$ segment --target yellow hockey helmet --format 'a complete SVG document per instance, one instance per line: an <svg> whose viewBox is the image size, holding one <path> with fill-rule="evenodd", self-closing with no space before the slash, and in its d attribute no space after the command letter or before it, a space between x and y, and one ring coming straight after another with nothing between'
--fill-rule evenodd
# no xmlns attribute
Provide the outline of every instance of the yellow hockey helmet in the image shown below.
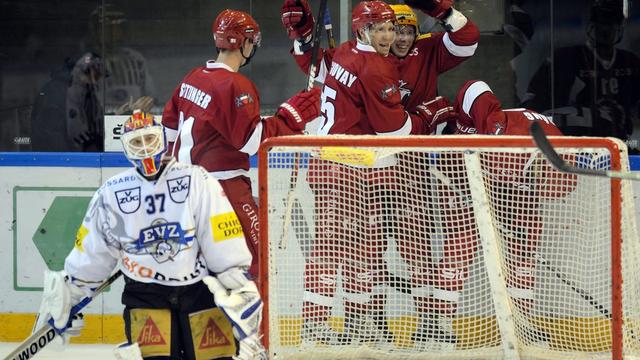
<svg viewBox="0 0 640 360"><path fill-rule="evenodd" d="M395 5L390 5L394 12L396 17L396 21L398 25L409 25L414 26L416 32L416 36L419 35L419 29L418 24L417 17L414 11L408 5L402 4L397 4Z"/></svg>

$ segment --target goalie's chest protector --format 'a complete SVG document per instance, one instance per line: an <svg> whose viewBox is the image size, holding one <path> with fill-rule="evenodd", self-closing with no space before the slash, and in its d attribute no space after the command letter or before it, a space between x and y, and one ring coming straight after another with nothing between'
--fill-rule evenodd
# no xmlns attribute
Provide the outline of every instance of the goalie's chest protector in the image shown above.
<svg viewBox="0 0 640 360"><path fill-rule="evenodd" d="M197 203L194 182L200 170L192 166L187 166L173 162L164 171L161 177L156 181L148 181L144 179L132 169L108 181L104 190L105 220L98 223L108 242L118 241L122 251L121 268L127 276L142 282L152 282L168 285L186 285L200 280L207 274L205 261L201 254L196 235L196 215L194 209Z"/></svg>

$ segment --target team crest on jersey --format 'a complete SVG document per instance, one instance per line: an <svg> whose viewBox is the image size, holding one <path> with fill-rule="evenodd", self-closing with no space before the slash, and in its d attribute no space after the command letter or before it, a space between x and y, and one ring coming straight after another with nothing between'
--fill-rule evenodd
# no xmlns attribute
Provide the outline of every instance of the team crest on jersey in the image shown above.
<svg viewBox="0 0 640 360"><path fill-rule="evenodd" d="M253 103L254 101L251 95L247 93L237 96L235 100L236 107L241 107L250 103Z"/></svg>
<svg viewBox="0 0 640 360"><path fill-rule="evenodd" d="M126 189L114 192L117 200L118 206L123 213L129 214L133 213L139 209L140 203L140 187L135 187L137 188Z"/></svg>
<svg viewBox="0 0 640 360"><path fill-rule="evenodd" d="M178 253L191 247L194 239L195 229L182 229L180 222L168 222L164 219L157 219L153 221L151 226L141 229L138 237L135 242L128 244L124 247L124 251L131 254L140 255L151 255L158 263L162 263L173 260Z"/></svg>
<svg viewBox="0 0 640 360"><path fill-rule="evenodd" d="M393 85L390 85L381 91L380 94L381 98L384 100L392 96L398 92L398 89L396 85L395 84L391 84Z"/></svg>
<svg viewBox="0 0 640 360"><path fill-rule="evenodd" d="M170 198L176 203L184 203L189 195L190 187L190 176L186 175L175 179L171 179L167 181L167 185L169 193Z"/></svg>

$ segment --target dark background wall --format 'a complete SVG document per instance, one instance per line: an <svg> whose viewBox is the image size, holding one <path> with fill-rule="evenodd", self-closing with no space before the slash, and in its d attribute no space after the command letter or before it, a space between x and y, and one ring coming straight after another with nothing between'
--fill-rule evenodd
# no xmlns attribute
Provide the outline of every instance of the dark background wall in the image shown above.
<svg viewBox="0 0 640 360"><path fill-rule="evenodd" d="M113 113L121 100L130 96L151 95L155 100L154 112L160 113L175 86L190 69L216 57L211 31L212 21L222 9L233 8L250 12L262 27L262 45L252 63L241 70L258 85L265 114L274 110L282 101L304 87L305 77L297 68L289 53L291 44L280 22L280 0L127 0L92 1L70 0L0 0L0 151L31 151L29 139L33 131L30 120L34 104L41 90L65 64L74 63L85 53L92 52L105 59L128 56L134 70L121 69L120 74L98 80L99 97L106 114ZM507 107L518 106L530 79L554 48L570 44L585 43L585 27L590 0L460 0L455 5L480 25L482 35L476 56L440 78L438 87L443 95L453 96L464 81L475 78L485 80ZM624 36L619 46L637 52L640 43L638 6L634 6L626 24ZM512 33L502 31L504 25L524 26L513 15L521 10L530 18L531 31L525 44L518 45ZM132 84L140 71L145 73L145 86L135 91L132 86L115 84L116 78L125 76ZM329 0L335 35L340 35L340 0ZM440 30L430 18L420 15L422 28ZM114 101L111 91L119 86L124 89ZM311 0L314 12L320 1Z"/></svg>

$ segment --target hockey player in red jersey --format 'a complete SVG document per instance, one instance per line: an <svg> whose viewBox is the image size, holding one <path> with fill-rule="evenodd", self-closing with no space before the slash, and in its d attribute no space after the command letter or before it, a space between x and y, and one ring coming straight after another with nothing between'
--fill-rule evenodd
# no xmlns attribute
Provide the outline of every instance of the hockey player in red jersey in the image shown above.
<svg viewBox="0 0 640 360"><path fill-rule="evenodd" d="M345 42L336 49L324 81L321 109L323 120L318 132L320 135L333 134L344 134L359 135L363 134L384 135L401 135L429 133L431 129L430 119L420 109L414 114L407 113L402 105L398 85L399 74L387 58L395 38L395 15L390 6L381 1L366 1L358 4L352 11L352 30L357 36L357 42Z"/></svg>
<svg viewBox="0 0 640 360"><path fill-rule="evenodd" d="M535 254L538 249L543 225L538 209L541 201L563 198L575 189L576 179L574 175L560 173L552 168L548 163L539 161L540 153L490 155L492 159L484 158L490 197L496 216L496 226L504 244L503 256L505 260L507 289L518 311L529 313L534 300L534 289L536 262ZM458 93L454 103L454 110L459 114L455 125L457 134L504 135L529 135L529 128L532 122L539 122L548 136L563 135L550 118L529 109L502 109L499 101L485 82L473 80L465 83ZM532 342L548 341L548 334L532 327L522 337ZM470 258L463 265L463 274L458 283L454 284L457 291L461 290ZM543 180L535 175L543 173ZM485 164L501 164L498 166L489 166ZM509 204L508 209L500 204Z"/></svg>
<svg viewBox="0 0 640 360"><path fill-rule="evenodd" d="M391 47L391 55L387 58L395 64L399 72L400 80L398 86L402 103L408 111L414 111L421 103L434 99L437 95L437 81L438 75L455 67L472 56L475 52L479 38L479 30L473 22L451 6L451 1L424 0L407 2L406 3L439 20L447 32L432 33L420 35L416 15L408 5L390 5L396 15L396 37ZM308 72L311 56L312 31L314 21L310 6L306 0L285 0L281 9L283 24L287 30L288 35L294 42L292 53L302 71ZM320 64L320 70L316 80L323 82L330 69L335 49L324 49L321 56L323 60Z"/></svg>
<svg viewBox="0 0 640 360"><path fill-rule="evenodd" d="M453 107L454 111L458 114L455 125L457 134L504 135L529 135L529 127L532 121L539 121L548 136L563 135L551 119L532 110L522 108L516 109L503 109L500 102L485 81L472 80L466 82L458 92Z"/></svg>
<svg viewBox="0 0 640 360"><path fill-rule="evenodd" d="M177 86L163 113L163 123L167 129L169 142L173 145L173 154L182 162L201 165L215 178L219 180L240 220L244 234L253 256L250 272L255 276L258 269L259 230L257 206L253 197L248 173L250 156L256 153L261 142L268 137L301 133L306 123L319 115L319 90L315 89L307 92L301 92L281 104L275 115L265 118L260 118L260 100L256 87L249 79L237 72L239 68L250 61L260 44L260 28L250 15L242 11L225 10L216 17L212 31L219 54L217 59L208 61L205 66L194 68Z"/></svg>
<svg viewBox="0 0 640 360"><path fill-rule="evenodd" d="M327 341L329 331L327 323L334 295L338 268L342 269L345 298L345 340L350 341L367 341L390 340L390 334L386 327L386 320L380 316L384 305L385 275L386 270L382 257L387 247L387 231L383 223L387 217L389 194L393 191L395 158L387 158L367 168L315 159L309 163L308 180L316 199L316 242L305 268L305 290L303 312L305 320L303 338ZM357 42L346 42L336 49L324 83L322 98L322 123L319 134L382 135L402 135L430 133L436 121L445 121L446 117L435 116L425 107L418 107L415 113L408 113L401 104L397 70L387 58L395 36L395 14L388 4L380 1L360 2L352 11L352 29L357 38ZM354 201L361 197L369 200L364 202Z"/></svg>

